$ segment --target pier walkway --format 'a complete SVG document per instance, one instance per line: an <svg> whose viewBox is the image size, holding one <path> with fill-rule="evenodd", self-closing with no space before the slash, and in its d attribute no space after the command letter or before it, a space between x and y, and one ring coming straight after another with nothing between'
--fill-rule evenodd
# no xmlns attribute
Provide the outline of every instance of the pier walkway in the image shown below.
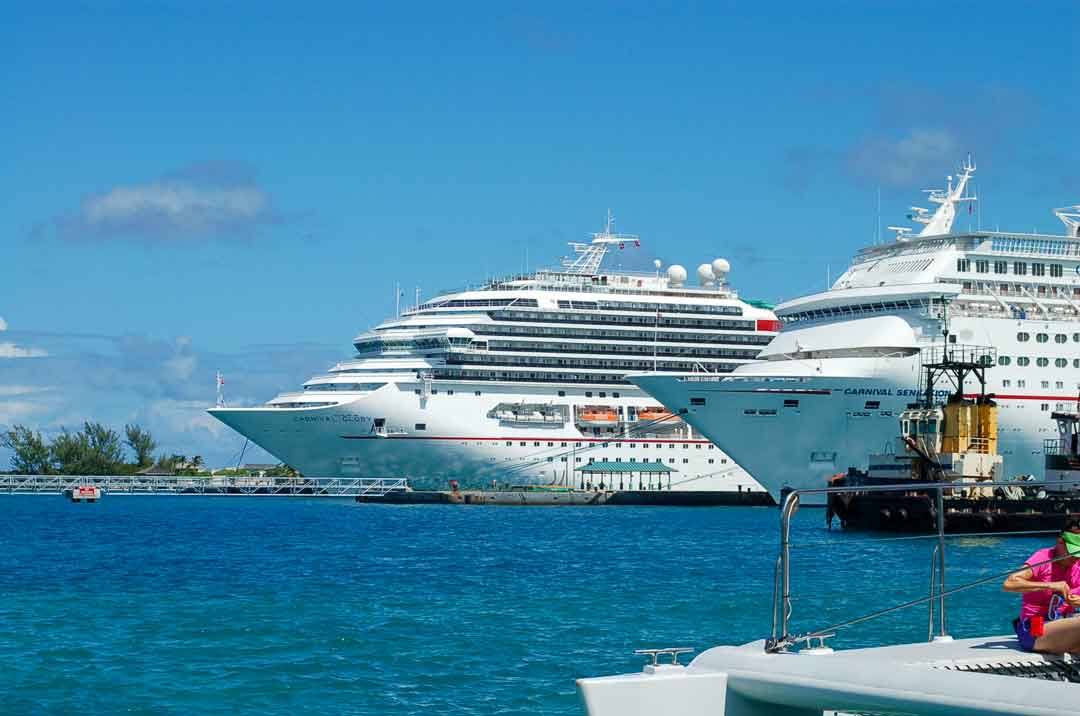
<svg viewBox="0 0 1080 716"><path fill-rule="evenodd" d="M335 478L220 476L204 477L182 476L82 476L60 475L0 475L0 494L63 494L68 490L84 486L98 487L105 495L183 495L222 496L231 495L264 496L289 496L355 498L367 496L382 496L407 489L406 478Z"/></svg>

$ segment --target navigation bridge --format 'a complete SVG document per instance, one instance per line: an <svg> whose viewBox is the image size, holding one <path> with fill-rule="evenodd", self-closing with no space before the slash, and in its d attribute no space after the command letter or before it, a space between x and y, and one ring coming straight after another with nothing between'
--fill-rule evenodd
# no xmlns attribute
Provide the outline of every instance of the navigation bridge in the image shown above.
<svg viewBox="0 0 1080 716"><path fill-rule="evenodd" d="M410 491L406 478L326 478L292 477L214 476L207 477L185 476L85 476L59 475L0 475L0 494L61 494L82 487L97 487L106 495L190 495L213 496L241 495L252 496L286 496L356 498L362 496L382 496L390 493Z"/></svg>

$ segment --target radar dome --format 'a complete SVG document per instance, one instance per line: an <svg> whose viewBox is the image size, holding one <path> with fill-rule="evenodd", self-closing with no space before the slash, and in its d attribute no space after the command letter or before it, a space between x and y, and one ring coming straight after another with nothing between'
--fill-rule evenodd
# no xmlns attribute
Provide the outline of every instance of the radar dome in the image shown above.
<svg viewBox="0 0 1080 716"><path fill-rule="evenodd" d="M671 265L666 272L670 283L674 286L681 286L686 281L687 275L686 269L680 265Z"/></svg>
<svg viewBox="0 0 1080 716"><path fill-rule="evenodd" d="M707 263L702 263L697 269L697 275L699 282L702 286L712 286L715 281L715 276L711 265Z"/></svg>
<svg viewBox="0 0 1080 716"><path fill-rule="evenodd" d="M717 280L723 281L723 279L730 271L730 264L725 258L716 258L711 265L712 271Z"/></svg>

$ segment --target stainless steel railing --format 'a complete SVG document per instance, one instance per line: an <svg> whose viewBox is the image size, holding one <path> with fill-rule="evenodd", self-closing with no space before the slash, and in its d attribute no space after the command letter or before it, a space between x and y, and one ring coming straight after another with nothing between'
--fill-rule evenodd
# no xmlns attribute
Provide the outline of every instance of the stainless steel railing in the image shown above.
<svg viewBox="0 0 1080 716"><path fill-rule="evenodd" d="M770 638L766 640L766 652L784 651L798 643L819 639L838 629L921 604L929 603L928 638L934 639L935 601L937 606L938 638L947 637L946 597L1006 576L1014 569L950 589L946 589L945 521L944 498L946 491L954 491L972 487L1045 487L1051 485L1058 489L1066 486L1080 491L1080 479L1073 481L1002 481L970 483L903 483L887 485L851 486L794 490L785 497L780 512L780 552L775 565L772 613L772 630ZM790 632L791 602L791 522L798 510L803 495L820 494L886 492L916 492L934 492L937 531L931 535L895 538L900 539L935 539L936 543L931 555L930 591L927 597L920 598L853 618L824 628L796 635ZM1051 531L1021 531L988 533L997 536L1013 536L1051 533Z"/></svg>

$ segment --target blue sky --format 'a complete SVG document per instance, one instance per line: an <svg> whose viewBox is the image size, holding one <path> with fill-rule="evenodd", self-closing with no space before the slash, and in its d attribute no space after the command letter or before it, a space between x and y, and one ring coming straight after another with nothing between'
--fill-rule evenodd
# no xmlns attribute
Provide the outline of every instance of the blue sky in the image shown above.
<svg viewBox="0 0 1080 716"><path fill-rule="evenodd" d="M232 403L259 403L349 353L349 338L393 312L395 282L426 295L498 274L553 262L567 243L597 229L610 206L621 230L642 235L639 263L658 257L692 267L720 255L732 260L732 282L748 297L779 300L821 288L857 247L874 240L879 189L884 224L898 223L921 189L938 186L968 151L976 154L982 225L1058 232L1050 207L1080 202L1076 138L1079 53L1069 35L1080 14L1077 3L710 3L658 10L649 4L439 4L105 3L10 5L0 26L0 105L3 109L0 233L0 425L22 422L51 431L94 417L118 426L136 419L153 428L164 448L228 461L242 442L201 413L214 397L214 370L224 370Z"/></svg>

